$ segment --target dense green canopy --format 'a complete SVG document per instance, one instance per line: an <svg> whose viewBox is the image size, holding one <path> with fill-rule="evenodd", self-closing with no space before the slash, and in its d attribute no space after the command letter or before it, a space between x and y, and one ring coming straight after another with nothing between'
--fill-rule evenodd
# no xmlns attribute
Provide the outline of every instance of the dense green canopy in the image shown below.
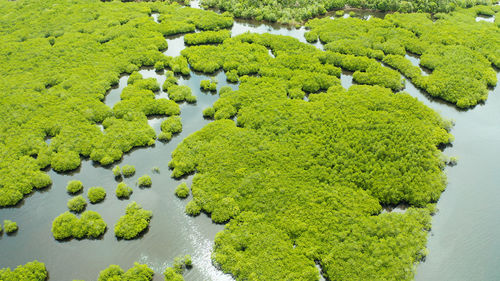
<svg viewBox="0 0 500 281"><path fill-rule="evenodd" d="M126 206L126 214L120 218L114 228L115 236L119 238L129 239L133 239L135 238L148 227L152 216L152 212L144 209L138 204L136 202L132 202Z"/></svg>
<svg viewBox="0 0 500 281"><path fill-rule="evenodd" d="M10 268L6 268L0 269L0 280L5 281L17 281L22 280L39 281L43 281L47 280L48 274L44 264L35 260L36 261L26 263L25 265L19 265L16 269L12 270Z"/></svg>
<svg viewBox="0 0 500 281"><path fill-rule="evenodd" d="M77 218L74 214L67 212L64 213L55 218L52 224L52 233L55 239L59 240L66 239L76 238L80 239L89 238L97 238L104 234L105 230L106 232L107 225L98 213L94 211L88 211L82 212L81 218Z"/></svg>
<svg viewBox="0 0 500 281"><path fill-rule="evenodd" d="M107 268L101 271L98 277L97 281L149 281L153 279L154 271L145 264L134 263L134 266L125 272L123 270L120 266L116 265L111 265Z"/></svg>

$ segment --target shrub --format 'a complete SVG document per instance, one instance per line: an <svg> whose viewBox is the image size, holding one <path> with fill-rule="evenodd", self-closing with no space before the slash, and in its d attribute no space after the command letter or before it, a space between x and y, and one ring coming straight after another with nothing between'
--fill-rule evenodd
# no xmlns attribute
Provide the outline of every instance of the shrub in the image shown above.
<svg viewBox="0 0 500 281"><path fill-rule="evenodd" d="M121 175L121 170L119 166L117 164L112 170L113 173L115 177L120 177Z"/></svg>
<svg viewBox="0 0 500 281"><path fill-rule="evenodd" d="M143 175L145 176L141 176L138 180L138 185L142 187L150 187L152 185L152 181L150 176L148 175Z"/></svg>
<svg viewBox="0 0 500 281"><path fill-rule="evenodd" d="M131 239L135 238L143 231L149 226L149 223L152 216L152 212L147 210L142 209L140 205L135 202L131 202L133 203L128 204L126 210L126 214L120 218L115 226L114 231L116 237L126 239Z"/></svg>
<svg viewBox="0 0 500 281"><path fill-rule="evenodd" d="M80 195L70 199L67 203L67 205L68 209L76 213L78 213L82 212L85 208L87 204L86 201L82 195Z"/></svg>
<svg viewBox="0 0 500 281"><path fill-rule="evenodd" d="M182 130L182 124L181 117L177 116L173 116L168 118L161 123L161 128L162 132L168 132L174 134L180 133Z"/></svg>
<svg viewBox="0 0 500 281"><path fill-rule="evenodd" d="M200 83L200 88L206 91L216 91L217 85L217 83L215 81L211 80L202 80Z"/></svg>
<svg viewBox="0 0 500 281"><path fill-rule="evenodd" d="M175 192L176 196L180 198L185 198L189 196L189 189L187 185L183 182L184 183L179 184L176 189Z"/></svg>
<svg viewBox="0 0 500 281"><path fill-rule="evenodd" d="M88 198L91 203L94 204L103 201L106 196L106 192L104 188L102 187L91 187L88 192L87 195Z"/></svg>
<svg viewBox="0 0 500 281"><path fill-rule="evenodd" d="M80 192L83 188L83 185L81 181L75 180L71 180L73 181L69 181L66 188L68 193L73 194Z"/></svg>
<svg viewBox="0 0 500 281"><path fill-rule="evenodd" d="M80 239L87 238L97 238L105 232L107 225L98 213L94 211L85 211L79 220L74 214L67 212L64 213L55 218L52 224L52 233L55 239L59 240L64 239L76 238Z"/></svg>
<svg viewBox="0 0 500 281"><path fill-rule="evenodd" d="M193 200L189 202L188 202L185 208L186 215L187 214L191 216L195 216L199 215L201 211L201 207L196 203L197 202Z"/></svg>
<svg viewBox="0 0 500 281"><path fill-rule="evenodd" d="M153 279L154 271L144 264L134 263L134 266L125 272L123 270L120 266L116 265L111 265L107 268L101 271L98 278L98 281L117 281L121 280L134 281L149 281Z"/></svg>
<svg viewBox="0 0 500 281"><path fill-rule="evenodd" d="M15 269L12 272L10 268L6 268L0 269L0 280L9 281L27 280L32 281L43 281L47 280L48 273L44 264L35 260L36 261L26 263L25 265L20 265Z"/></svg>
<svg viewBox="0 0 500 281"><path fill-rule="evenodd" d="M120 182L117 186L115 193L118 198L129 198L133 191L128 185L123 182Z"/></svg>
<svg viewBox="0 0 500 281"><path fill-rule="evenodd" d="M135 174L135 167L132 165L124 165L122 168L122 172L123 176L128 177L129 177Z"/></svg>
<svg viewBox="0 0 500 281"><path fill-rule="evenodd" d="M17 231L18 230L18 226L17 223L10 220L5 220L3 221L4 225L4 229L6 233L12 233Z"/></svg>

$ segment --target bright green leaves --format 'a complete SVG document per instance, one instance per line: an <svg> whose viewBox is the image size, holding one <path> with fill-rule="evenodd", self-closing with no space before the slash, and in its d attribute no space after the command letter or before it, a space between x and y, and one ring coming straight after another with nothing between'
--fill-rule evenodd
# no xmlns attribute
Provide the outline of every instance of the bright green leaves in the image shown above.
<svg viewBox="0 0 500 281"><path fill-rule="evenodd" d="M135 202L131 202L133 203L128 204L126 210L126 214L120 218L114 228L115 236L119 238L127 239L134 239L149 226L149 223L152 216L152 212L147 210L142 209L140 205Z"/></svg>
<svg viewBox="0 0 500 281"><path fill-rule="evenodd" d="M117 186L116 190L115 191L116 196L121 199L128 199L133 192L132 188L129 187L126 183L122 182L120 182Z"/></svg>
<svg viewBox="0 0 500 281"><path fill-rule="evenodd" d="M98 281L140 281L149 281L153 279L154 271L145 264L134 263L134 266L125 272L123 270L120 266L116 265L111 265L107 268L101 271L98 277Z"/></svg>
<svg viewBox="0 0 500 281"><path fill-rule="evenodd" d="M97 238L104 234L106 230L107 225L98 213L94 211L85 211L81 216L81 218L78 218L73 214L69 212L65 212L54 219L52 226L52 233L55 239L59 240L75 238L79 239L90 238Z"/></svg>
<svg viewBox="0 0 500 281"><path fill-rule="evenodd" d="M83 196L79 195L71 199L67 202L67 206L69 210L75 212L75 213L79 213L83 211L87 205L87 203Z"/></svg>
<svg viewBox="0 0 500 281"><path fill-rule="evenodd" d="M46 264L36 261L26 263L25 265L20 265L15 269L11 271L11 268L6 268L0 269L0 280L11 281L23 280L38 281L44 281L47 279L48 273L44 265Z"/></svg>
<svg viewBox="0 0 500 281"><path fill-rule="evenodd" d="M95 204L100 202L104 200L106 196L106 192L104 188L102 187L91 187L87 193L87 196L89 200L92 204Z"/></svg>

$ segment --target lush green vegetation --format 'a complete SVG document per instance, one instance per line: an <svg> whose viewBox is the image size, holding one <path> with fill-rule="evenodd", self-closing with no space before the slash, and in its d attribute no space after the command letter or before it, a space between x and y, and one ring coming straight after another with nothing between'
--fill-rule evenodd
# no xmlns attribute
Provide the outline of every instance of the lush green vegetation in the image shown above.
<svg viewBox="0 0 500 281"><path fill-rule="evenodd" d="M307 25L312 30L305 35L308 41L313 42L319 39L325 44L327 62L354 72L353 81L364 84L377 84L397 90L401 87L395 75L375 61L364 57L379 59L389 66L398 70L420 88L424 90L432 96L441 98L463 108L471 107L487 99L489 87L496 85L497 79L493 66L500 67L500 30L495 25L476 22L474 17L488 7L478 6L470 9L459 9L452 14L440 14L434 23L429 15L420 13L412 14L388 14L384 20L373 18L368 21L354 18L329 20L328 18L311 20ZM421 66L433 72L429 76L424 75L418 67L412 65L404 56L408 52L419 55ZM378 81L382 76L386 77L384 84ZM374 71L379 75L370 75Z"/></svg>
<svg viewBox="0 0 500 281"><path fill-rule="evenodd" d="M133 192L132 188L127 185L126 183L122 182L120 182L117 186L116 190L115 191L117 197L121 199L128 199Z"/></svg>
<svg viewBox="0 0 500 281"><path fill-rule="evenodd" d="M414 264L423 258L433 205L444 189L446 180L441 170L445 164L437 145L453 140L448 131L452 124L404 92L395 94L387 88L393 77L388 74L372 82L387 87L354 85L346 92L338 83L339 66L368 70L374 59L363 59L335 52L324 53L297 41L281 36L245 34L226 40L220 46L194 46L183 51L192 67L207 72L221 68L241 70L239 90L225 92L211 109L212 117L218 120L185 139L176 149L169 164L176 178L196 171L192 186L193 201L186 208L186 213L194 215L202 211L209 213L215 222L229 222L224 231L217 235L213 257L215 263L224 271L233 274L237 280L316 280L320 277L314 262L319 262L329 280L412 280ZM383 205L395 205L403 202L412 206L404 214L392 213L380 214ZM300 95L291 93L291 89L309 93L309 102L297 99ZM267 48L271 49L276 58L267 55ZM236 115L238 121L226 120ZM214 67L206 67L211 62L215 62Z"/></svg>
<svg viewBox="0 0 500 281"><path fill-rule="evenodd" d="M98 277L98 281L149 281L153 279L154 271L145 264L134 263L134 266L125 272L123 270L120 266L116 265L111 265L107 268L101 271Z"/></svg>
<svg viewBox="0 0 500 281"><path fill-rule="evenodd" d="M216 91L217 87L217 81L214 81L213 79L211 80L202 80L200 83L200 87L202 90L209 91Z"/></svg>
<svg viewBox="0 0 500 281"><path fill-rule="evenodd" d="M9 268L4 268L0 269L0 280L5 281L17 281L22 280L39 281L43 281L47 280L48 274L44 264L35 260L36 261L26 263L25 265L19 265L16 269L12 270Z"/></svg>
<svg viewBox="0 0 500 281"><path fill-rule="evenodd" d="M188 45L212 44L222 43L225 39L227 39L231 37L231 32L228 30L221 30L217 31L208 31L197 33L186 34L184 37L184 42Z"/></svg>
<svg viewBox="0 0 500 281"><path fill-rule="evenodd" d="M168 141L172 138L174 134L179 134L182 130L182 125L181 118L178 116L174 116L168 118L161 123L161 131L163 131L159 134L158 139L162 141Z"/></svg>
<svg viewBox="0 0 500 281"><path fill-rule="evenodd" d="M152 185L152 181L150 176L148 175L142 175L138 180L138 185L141 187L150 187Z"/></svg>
<svg viewBox="0 0 500 281"><path fill-rule="evenodd" d="M181 275L184 273L185 269L189 269L192 267L192 263L191 256L187 255L183 257L176 257L172 266L173 267L167 267L165 271L164 270L165 281L184 281L184 277Z"/></svg>
<svg viewBox="0 0 500 281"><path fill-rule="evenodd" d="M104 200L106 196L106 192L104 188L102 187L91 187L88 192L87 195L88 198L91 203L94 204L98 203Z"/></svg>
<svg viewBox="0 0 500 281"><path fill-rule="evenodd" d="M283 1L273 0L269 1L255 0L202 0L203 6L218 8L224 11L230 11L235 17L244 18L250 18L275 22L289 23L300 22L318 15L323 15L332 10L341 9L347 6L357 8L371 9L385 11L414 12L449 12L455 10L456 7L468 7L479 4L491 4L491 0L474 0L470 1L462 0L443 1L435 0L428 1L414 0L403 1L391 0L369 0L365 1L349 0L307 0ZM344 15L344 11L335 13L339 16Z"/></svg>
<svg viewBox="0 0 500 281"><path fill-rule="evenodd" d="M135 238L149 226L149 223L152 216L152 212L147 210L142 209L140 205L135 202L131 202L133 203L128 204L126 210L126 214L120 218L114 228L115 236L119 238L127 239L131 239Z"/></svg>
<svg viewBox="0 0 500 281"><path fill-rule="evenodd" d="M121 174L122 173L124 177L129 177L135 174L135 166L131 165L124 165L121 170Z"/></svg>
<svg viewBox="0 0 500 281"><path fill-rule="evenodd" d="M83 185L81 181L75 180L71 180L73 181L69 181L66 188L68 193L73 194L75 194L83 190Z"/></svg>
<svg viewBox="0 0 500 281"><path fill-rule="evenodd" d="M182 198L187 198L189 195L189 189L186 183L184 182L180 184L176 187L175 193L177 197Z"/></svg>
<svg viewBox="0 0 500 281"><path fill-rule="evenodd" d="M10 220L5 220L3 221L4 227L4 229L7 234L15 232L18 230L18 226L17 223Z"/></svg>
<svg viewBox="0 0 500 281"><path fill-rule="evenodd" d="M79 167L81 155L105 165L120 159L124 153L135 147L155 144L155 131L149 126L145 115L167 110L178 111L168 100L152 98L148 91L157 89L150 80L132 84L128 90L130 99L121 100L112 110L102 102L108 90L119 81L120 74L133 72L144 66L160 65L177 73L186 74L190 72L186 59L181 57L174 58L166 57L161 53L168 47L164 36L199 30L217 30L232 27L233 21L231 17L197 9L186 8L177 4L147 3L124 4L119 2L106 3L96 0L58 0L36 1L21 0L17 1L1 1L0 6L3 15L0 20L0 60L2 64L0 71L0 115L3 119L0 125L0 206L13 206L34 190L51 185L51 178L40 169L50 166L57 171L67 171ZM155 23L150 16L153 11L160 14L160 24ZM52 138L49 145L44 140L48 137ZM104 133L99 129L98 123L103 125ZM134 108L134 101L141 105Z"/></svg>
<svg viewBox="0 0 500 281"><path fill-rule="evenodd" d="M75 212L75 213L79 213L83 211L86 207L87 206L87 202L86 201L82 195L79 195L71 199L67 202L67 206L69 210Z"/></svg>
<svg viewBox="0 0 500 281"><path fill-rule="evenodd" d="M94 211L85 211L79 219L73 214L69 212L64 213L55 218L52 224L52 233L55 239L59 240L75 238L79 239L90 238L97 238L104 234L105 230L106 232L107 225L98 213Z"/></svg>
<svg viewBox="0 0 500 281"><path fill-rule="evenodd" d="M120 166L116 165L112 170L114 176L116 177L120 177L121 175L121 170Z"/></svg>

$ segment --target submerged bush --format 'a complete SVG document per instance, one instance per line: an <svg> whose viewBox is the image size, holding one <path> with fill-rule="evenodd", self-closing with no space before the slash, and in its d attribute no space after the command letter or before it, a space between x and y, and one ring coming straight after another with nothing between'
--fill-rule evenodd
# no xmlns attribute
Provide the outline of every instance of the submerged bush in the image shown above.
<svg viewBox="0 0 500 281"><path fill-rule="evenodd" d="M184 183L179 184L176 189L175 192L176 196L180 198L185 198L189 196L189 189L187 185L183 182Z"/></svg>
<svg viewBox="0 0 500 281"><path fill-rule="evenodd" d="M60 240L65 239L76 238L80 239L89 238L97 238L101 236L105 232L107 225L98 213L94 211L85 211L81 216L80 220L73 214L69 212L64 213L55 218L52 224L52 233L55 239Z"/></svg>
<svg viewBox="0 0 500 281"><path fill-rule="evenodd" d="M73 181L69 181L66 188L68 193L73 194L80 192L83 188L83 185L81 181L75 180L71 180Z"/></svg>
<svg viewBox="0 0 500 281"><path fill-rule="evenodd" d="M15 232L18 230L18 226L17 223L10 220L5 220L3 221L4 227L4 229L7 234Z"/></svg>
<svg viewBox="0 0 500 281"><path fill-rule="evenodd" d="M69 210L75 212L75 213L79 213L83 211L85 208L87 204L87 203L83 196L81 195L79 195L71 199L67 202L67 206Z"/></svg>
<svg viewBox="0 0 500 281"><path fill-rule="evenodd" d="M98 203L102 201L103 201L106 196L106 192L104 188L102 187L91 187L88 192L87 195L87 196L89 200L92 204Z"/></svg>
<svg viewBox="0 0 500 281"><path fill-rule="evenodd" d="M131 165L124 165L122 168L122 173L125 177L129 177L135 174L135 166Z"/></svg>
<svg viewBox="0 0 500 281"><path fill-rule="evenodd" d="M121 198L125 198L128 199L133 192L132 188L129 187L126 183L122 182L120 182L117 186L116 190L115 191L117 197L123 199Z"/></svg>
<svg viewBox="0 0 500 281"><path fill-rule="evenodd" d="M114 228L115 236L119 238L127 239L131 239L135 238L149 226L149 223L152 216L152 212L147 210L142 209L140 205L135 202L131 202L133 203L128 204L126 210L126 214L120 218Z"/></svg>

